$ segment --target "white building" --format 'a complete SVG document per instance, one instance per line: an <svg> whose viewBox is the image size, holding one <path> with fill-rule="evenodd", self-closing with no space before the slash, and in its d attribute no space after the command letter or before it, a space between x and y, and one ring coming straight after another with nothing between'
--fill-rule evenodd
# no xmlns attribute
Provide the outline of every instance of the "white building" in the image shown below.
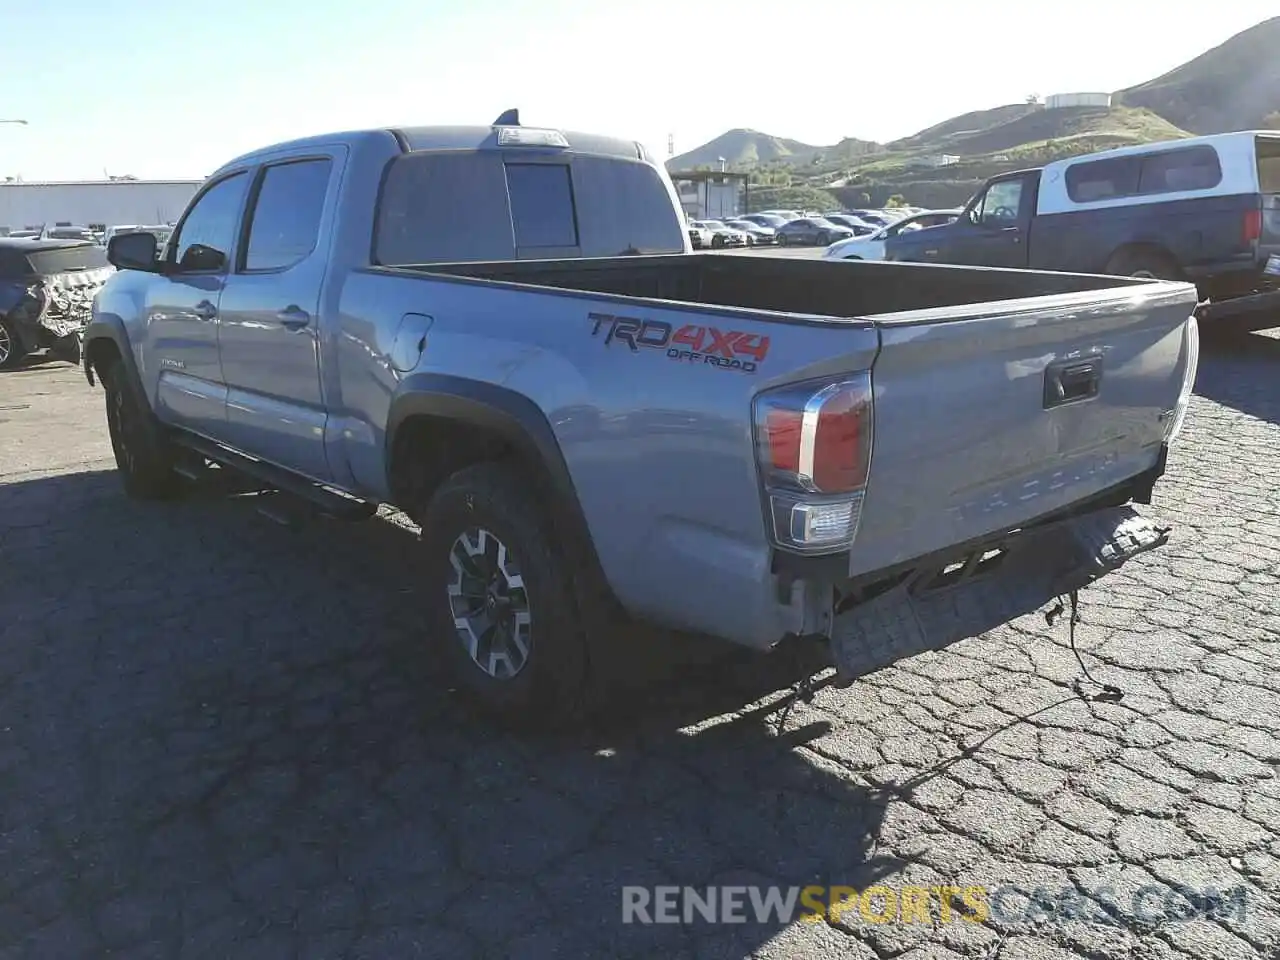
<svg viewBox="0 0 1280 960"><path fill-rule="evenodd" d="M690 219L733 219L746 210L746 187L748 176L742 173L698 171L670 173L678 193L681 205Z"/></svg>
<svg viewBox="0 0 1280 960"><path fill-rule="evenodd" d="M171 223L178 218L203 181L193 180L155 181L133 180L109 180L105 181L26 182L8 181L0 182L0 234L13 230L36 229L42 226L69 225L103 228L111 225Z"/></svg>
<svg viewBox="0 0 1280 960"><path fill-rule="evenodd" d="M1045 109L1051 109L1069 107L1080 107L1084 106L1107 107L1111 106L1111 94L1100 92L1076 92L1074 93L1062 93L1050 95L1045 98Z"/></svg>

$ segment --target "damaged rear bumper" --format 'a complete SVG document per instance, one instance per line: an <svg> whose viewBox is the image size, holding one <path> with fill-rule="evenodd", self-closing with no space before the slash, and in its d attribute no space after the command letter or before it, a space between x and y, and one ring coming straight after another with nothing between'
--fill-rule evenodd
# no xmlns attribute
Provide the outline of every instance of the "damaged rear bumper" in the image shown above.
<svg viewBox="0 0 1280 960"><path fill-rule="evenodd" d="M1169 532L1143 517L1131 504L1100 509L1016 533L980 546L963 562L914 570L891 588L834 617L829 648L839 675L849 680L925 651L940 649L981 634L1046 606L1058 597L1084 587L1138 555L1167 543Z"/></svg>

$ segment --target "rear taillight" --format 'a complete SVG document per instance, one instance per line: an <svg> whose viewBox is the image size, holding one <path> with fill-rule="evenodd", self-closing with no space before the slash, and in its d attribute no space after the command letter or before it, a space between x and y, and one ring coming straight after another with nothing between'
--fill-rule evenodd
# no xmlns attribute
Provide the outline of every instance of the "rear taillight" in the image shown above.
<svg viewBox="0 0 1280 960"><path fill-rule="evenodd" d="M1177 438L1183 428L1198 368L1199 350L1199 341L1198 322L1193 314L1186 322L1183 329L1183 345L1185 360L1184 376L1176 404L1167 420L1164 435L1165 444L1170 444Z"/></svg>
<svg viewBox="0 0 1280 960"><path fill-rule="evenodd" d="M869 371L837 379L790 385L765 392L756 398L755 425L757 457L768 502L774 540L780 546L803 552L830 552L848 547L856 534L870 463L872 444L872 389Z"/></svg>
<svg viewBox="0 0 1280 960"><path fill-rule="evenodd" d="M1242 227L1242 240L1245 245L1256 243L1262 236L1263 216L1261 209L1254 209L1245 212Z"/></svg>

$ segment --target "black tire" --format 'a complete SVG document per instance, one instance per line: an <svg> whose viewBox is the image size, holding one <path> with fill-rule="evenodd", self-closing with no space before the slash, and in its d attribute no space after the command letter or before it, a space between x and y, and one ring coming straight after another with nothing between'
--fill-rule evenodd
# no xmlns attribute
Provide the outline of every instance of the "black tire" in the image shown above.
<svg viewBox="0 0 1280 960"><path fill-rule="evenodd" d="M784 234L779 234L776 239L777 245L782 246L788 246L788 236Z"/></svg>
<svg viewBox="0 0 1280 960"><path fill-rule="evenodd" d="M162 435L160 425L150 410L141 403L128 380L128 374L121 361L115 360L100 371L105 394L108 429L119 473L127 496L142 500L163 500L174 496L180 488L181 479L173 470L175 451Z"/></svg>
<svg viewBox="0 0 1280 960"><path fill-rule="evenodd" d="M1108 262L1105 273L1119 276L1140 277L1168 280L1182 280L1182 273L1175 262L1167 255L1158 250L1140 249L1123 249L1114 254Z"/></svg>
<svg viewBox="0 0 1280 960"><path fill-rule="evenodd" d="M7 319L0 318L0 370L9 370L18 367L26 357L27 352L18 336L11 322Z"/></svg>
<svg viewBox="0 0 1280 960"><path fill-rule="evenodd" d="M586 626L575 594L572 562L554 541L548 521L522 474L513 464L486 461L460 470L438 488L421 514L421 542L426 554L426 605L430 633L458 688L485 714L501 723L546 728L579 717L587 706L589 670ZM473 656L455 619L455 603L465 619L467 607L509 619L505 638L521 630L512 623L521 610L529 616L523 633L525 660L513 670L515 656L505 656L505 676L496 676L493 657ZM497 547L505 548L508 564L505 576L494 576L483 602L478 600L480 577L463 576L463 566L496 566ZM451 598L450 587L469 587L478 594L473 605L463 597ZM519 572L521 588L511 589L512 570ZM496 636L485 629L477 647ZM496 608L488 595L506 593ZM498 643L509 654L519 653L513 645ZM460 551L458 568L454 564L455 551ZM481 666L480 659L488 659L490 669Z"/></svg>
<svg viewBox="0 0 1280 960"><path fill-rule="evenodd" d="M722 248L725 244L724 240L721 236L717 235L713 236L711 244L712 248Z"/></svg>

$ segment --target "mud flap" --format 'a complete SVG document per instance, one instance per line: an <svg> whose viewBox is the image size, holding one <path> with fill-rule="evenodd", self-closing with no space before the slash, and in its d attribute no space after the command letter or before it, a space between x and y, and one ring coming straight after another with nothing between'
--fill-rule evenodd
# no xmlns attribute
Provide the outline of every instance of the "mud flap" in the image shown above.
<svg viewBox="0 0 1280 960"><path fill-rule="evenodd" d="M988 543L960 561L914 571L904 582L836 617L829 646L840 678L852 679L927 650L936 650L988 631L1041 608L1062 595L1084 587L1138 555L1167 543L1169 532L1141 516L1132 505L1099 510L1010 535L1006 540Z"/></svg>

